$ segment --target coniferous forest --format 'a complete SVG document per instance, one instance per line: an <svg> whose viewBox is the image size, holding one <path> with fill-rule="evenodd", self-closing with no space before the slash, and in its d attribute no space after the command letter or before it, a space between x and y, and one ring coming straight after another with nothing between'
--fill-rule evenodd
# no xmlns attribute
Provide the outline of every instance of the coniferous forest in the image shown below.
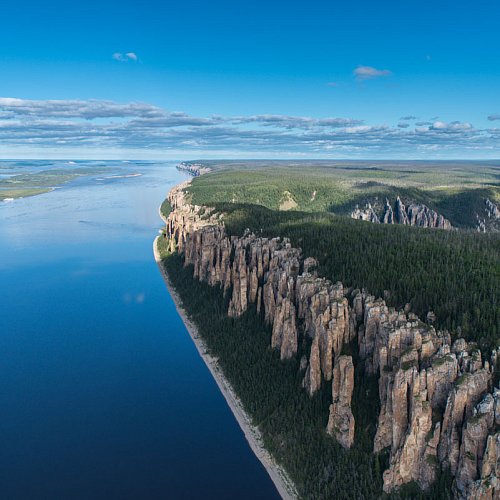
<svg viewBox="0 0 500 500"><path fill-rule="evenodd" d="M222 370L240 398L247 412L262 432L265 446L290 475L301 497L318 499L425 498L452 498L452 479L446 471L441 473L429 492L423 493L416 484L410 483L390 495L384 494L382 474L388 465L388 450L373 455L373 442L380 408L378 378L366 376L356 341L344 348L344 353L354 357L355 377L352 410L356 422L354 446L346 451L326 432L332 384L323 383L323 387L311 399L302 386L304 371L299 368L300 357L309 355L310 343L302 342L296 357L284 363L270 346L271 330L252 306L238 320L226 316L231 289L225 296L221 289L193 279L193 267L184 267L181 256L163 250L163 263L190 317L196 325L210 352L217 357ZM301 248L304 257L315 257L318 262L318 274L351 289L364 289L374 296L383 298L389 306L400 308L408 307L424 321L432 311L435 328L449 330L453 339L462 336L476 342L485 353L500 345L500 235L496 233L481 234L471 230L452 230L428 229L397 225L372 224L323 211L277 210L259 204L247 204L228 199L234 186L210 200L215 191L209 176L192 191L198 202L201 196L206 204L222 214L226 230L230 235L241 235L248 229L261 237L289 237L293 246Z"/></svg>
<svg viewBox="0 0 500 500"><path fill-rule="evenodd" d="M240 234L247 228L259 234L271 237L290 237L293 246L302 248L304 256L316 257L319 262L319 274L335 282L341 280L346 287L364 288L377 297L383 297L389 305L400 308L409 303L413 311L424 320L429 310L436 314L436 327L478 342L480 347L487 350L500 345L500 235L496 233L481 234L471 231L447 231L395 225L378 225L325 213L316 214L274 211L258 205L217 204L215 209L225 213L225 224L229 233Z"/></svg>
<svg viewBox="0 0 500 500"><path fill-rule="evenodd" d="M347 451L325 432L332 389L326 385L311 399L301 387L303 375L298 366L299 355L293 360L283 363L270 345L271 332L253 307L238 319L227 318L228 293L224 296L221 289L193 279L193 266L184 267L181 256L171 253L163 258L163 263L177 292L180 296L189 316L196 325L210 352L217 357L225 376L236 391L253 422L262 432L265 445L279 463L283 465L294 482L301 497L318 499L425 498L450 499L450 478L443 474L428 493L422 493L416 485L409 484L393 495L385 495L382 491L382 472L387 466L387 453L372 454L373 440L378 412L378 388L376 378L364 377L362 363L356 363L355 390L353 397L353 412L357 423L354 447ZM352 345L349 352L356 358L357 345Z"/></svg>

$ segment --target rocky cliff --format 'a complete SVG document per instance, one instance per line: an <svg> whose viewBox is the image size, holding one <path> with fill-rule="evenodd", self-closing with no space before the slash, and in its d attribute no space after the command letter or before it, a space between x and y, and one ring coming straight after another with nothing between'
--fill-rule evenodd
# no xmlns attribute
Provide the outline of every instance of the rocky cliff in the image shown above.
<svg viewBox="0 0 500 500"><path fill-rule="evenodd" d="M195 177L211 171L210 168L198 163L182 162L177 165L177 169L188 173Z"/></svg>
<svg viewBox="0 0 500 500"><path fill-rule="evenodd" d="M422 204L416 203L411 203L406 206L398 196L393 207L387 199L380 215L369 202L363 209L357 205L351 214L351 218L369 221L374 223L393 224L398 224L429 228L452 229L451 223L444 217L428 207Z"/></svg>
<svg viewBox="0 0 500 500"><path fill-rule="evenodd" d="M354 385L354 366L351 356L340 355L336 360L333 371L332 394L332 401L327 429L328 433L332 434L344 448L350 448L354 441L355 422L351 407L351 402Z"/></svg>
<svg viewBox="0 0 500 500"><path fill-rule="evenodd" d="M496 204L487 198L484 203L483 212L481 213L476 213L476 217L477 221L476 228L478 232L499 231L500 229L500 210Z"/></svg>
<svg viewBox="0 0 500 500"><path fill-rule="evenodd" d="M454 479L454 493L457 498L484 499L500 498L499 468L500 450L500 390L493 388L493 374L498 361L496 352L487 360L475 345L459 339L453 342L449 333L435 330L430 321L425 323L408 310L396 310L363 290L351 290L316 275L317 262L312 257L307 258L285 238L263 238L247 231L241 236L227 236L222 215L209 208L190 205L182 184L168 194L172 210L167 220L166 233L172 249L184 256L185 265L192 265L194 278L222 288L230 297L227 315L237 318L252 305L270 327L272 346L283 360L299 356L304 388L311 396L322 387L331 387L332 400L326 431L344 447L349 448L354 442L355 420L351 407L355 367L352 357L343 355L343 346L357 344L362 365L367 374L378 375L380 408L373 448L375 453L389 449L389 467L383 474L385 492L390 492L402 485L415 481L425 490L436 480L438 469L449 470ZM387 217L415 219L415 212L396 206L393 215Z"/></svg>

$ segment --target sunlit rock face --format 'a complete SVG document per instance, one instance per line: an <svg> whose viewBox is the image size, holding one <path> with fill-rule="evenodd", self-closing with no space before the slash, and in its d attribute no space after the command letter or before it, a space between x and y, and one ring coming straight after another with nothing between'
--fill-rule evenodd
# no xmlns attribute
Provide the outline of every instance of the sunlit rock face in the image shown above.
<svg viewBox="0 0 500 500"><path fill-rule="evenodd" d="M327 428L328 433L334 436L341 445L345 448L350 448L354 441L355 422L351 407L351 401L354 388L354 367L352 357L341 355L335 361L333 373L332 392L332 401Z"/></svg>
<svg viewBox="0 0 500 500"><path fill-rule="evenodd" d="M498 356L495 350L487 360L474 344L458 338L453 344L449 332L438 331L432 326L434 315L430 312L425 323L408 309L396 310L364 290L353 290L317 276L318 263L313 257L304 258L300 249L293 247L288 239L259 237L247 231L241 236L227 236L222 215L207 207L197 207L190 204L184 191L185 183L172 190L168 198L173 209L167 220L166 232L171 250L181 253L186 265L192 265L194 278L222 288L229 297L228 316L238 318L252 306L269 326L271 332L270 343L283 361L299 357L304 390L311 396L331 385L331 403L326 431L344 448L351 448L355 438L355 417L351 406L356 368L352 357L343 353L344 347L356 345L364 374L378 376L380 407L373 447L375 453L389 449L389 465L383 476L383 490L389 493L410 482L416 482L424 491L435 481L440 470L448 470L454 478L453 491L456 498L487 499L500 498L499 468L500 456L500 390L492 387L493 375ZM393 210L388 202L383 222L448 228L445 222L426 208L406 207L398 198Z"/></svg>
<svg viewBox="0 0 500 500"><path fill-rule="evenodd" d="M453 229L450 221L425 205L417 203L411 203L406 206L398 196L393 207L387 198L383 209L378 208L378 213L370 203L367 203L363 209L358 206L351 212L351 217L355 219L367 221L374 223L391 224L400 224L426 228Z"/></svg>
<svg viewBox="0 0 500 500"><path fill-rule="evenodd" d="M476 214L476 230L479 232L498 232L500 229L500 210L499 206L487 198L485 201L483 210Z"/></svg>

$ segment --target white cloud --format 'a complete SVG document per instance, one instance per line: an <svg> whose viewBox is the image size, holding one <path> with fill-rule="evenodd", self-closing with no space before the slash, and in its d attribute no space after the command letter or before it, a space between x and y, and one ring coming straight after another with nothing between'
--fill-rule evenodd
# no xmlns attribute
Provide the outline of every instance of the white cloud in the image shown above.
<svg viewBox="0 0 500 500"><path fill-rule="evenodd" d="M428 128L431 130L438 130L448 132L454 132L459 131L470 130L473 128L471 124L466 122L462 122L456 121L449 123L444 122L440 121L436 121Z"/></svg>
<svg viewBox="0 0 500 500"><path fill-rule="evenodd" d="M388 76L392 74L389 70L385 69L383 70L379 69L369 66L358 66L353 72L356 78L361 81L365 80L374 79L380 77Z"/></svg>
<svg viewBox="0 0 500 500"><path fill-rule="evenodd" d="M122 53L120 52L117 52L113 53L112 58L117 61L124 62L132 61L137 62L138 60L138 56L133 52Z"/></svg>
<svg viewBox="0 0 500 500"><path fill-rule="evenodd" d="M158 151L166 154L170 151L198 152L204 155L233 151L242 156L250 152L267 156L305 155L347 155L371 157L389 157L402 154L414 156L431 154L436 148L439 154L461 156L469 152L476 156L488 151L500 157L500 134L498 129L477 129L467 121L445 121L420 122L414 126L405 121L396 122L393 126L382 124L366 124L363 120L346 117L316 117L267 114L234 117L226 116L199 117L176 111L169 111L147 103L119 103L112 101L86 100L31 100L12 98L0 98L0 141L4 150L28 151L30 147L55 152L67 147L84 152L89 151Z"/></svg>
<svg viewBox="0 0 500 500"><path fill-rule="evenodd" d="M310 129L316 127L325 127L336 128L348 126L358 125L363 123L364 121L350 118L338 118L340 117L318 119L310 117L302 117L283 115L250 115L252 116L235 117L231 119L233 124L237 124L254 123L265 126L292 129Z"/></svg>
<svg viewBox="0 0 500 500"><path fill-rule="evenodd" d="M145 117L149 118L158 117L164 117L165 113L161 108L148 104L135 102L124 104L120 104L113 101L93 100L32 100L12 98L0 98L0 112L6 116L17 116L22 115L44 117L82 118L90 120L98 118L125 117Z"/></svg>

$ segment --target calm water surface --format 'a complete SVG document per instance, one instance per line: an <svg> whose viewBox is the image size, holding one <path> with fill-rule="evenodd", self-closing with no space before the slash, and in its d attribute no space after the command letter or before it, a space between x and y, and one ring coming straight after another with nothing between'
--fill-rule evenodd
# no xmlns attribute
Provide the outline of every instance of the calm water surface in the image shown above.
<svg viewBox="0 0 500 500"><path fill-rule="evenodd" d="M48 194L0 204L0 497L18 499L175 498L278 498L275 488L258 460L254 456L210 374L199 357L165 287L152 256L152 241L161 224L156 211L169 188L185 178L172 164L106 162L112 173L142 173L140 177L103 179L102 174L83 178ZM29 171L51 168L50 162L25 166ZM16 174L24 165L16 164Z"/></svg>

